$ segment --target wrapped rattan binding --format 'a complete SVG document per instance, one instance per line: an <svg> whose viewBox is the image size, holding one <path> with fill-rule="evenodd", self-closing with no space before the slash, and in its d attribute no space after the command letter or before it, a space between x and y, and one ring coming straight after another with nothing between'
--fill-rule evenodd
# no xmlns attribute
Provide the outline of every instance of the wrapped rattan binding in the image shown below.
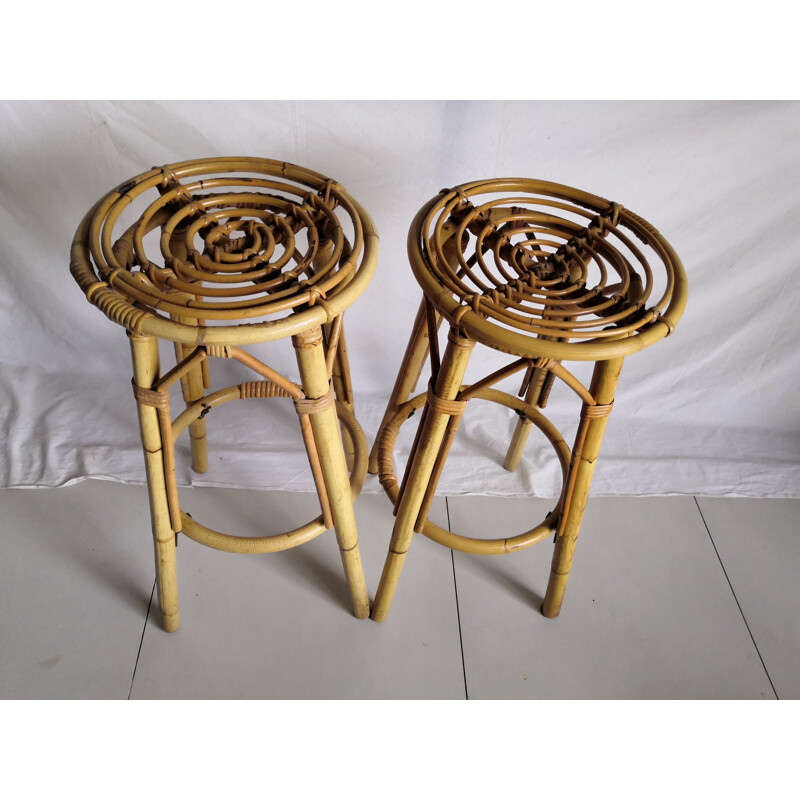
<svg viewBox="0 0 800 800"><path fill-rule="evenodd" d="M282 398L290 398L291 396L284 388L273 382L264 380L265 381L252 381L244 382L239 384L240 395L242 399L256 399L273 398L277 397Z"/></svg>

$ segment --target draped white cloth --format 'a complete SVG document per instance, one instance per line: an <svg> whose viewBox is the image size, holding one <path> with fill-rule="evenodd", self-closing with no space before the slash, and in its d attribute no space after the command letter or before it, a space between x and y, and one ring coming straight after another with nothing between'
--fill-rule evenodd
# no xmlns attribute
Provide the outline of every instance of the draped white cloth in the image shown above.
<svg viewBox="0 0 800 800"><path fill-rule="evenodd" d="M756 102L123 102L0 103L0 332L0 486L54 486L93 476L140 483L144 478L125 333L85 300L68 271L70 241L83 214L106 190L154 165L213 155L253 155L292 161L336 178L370 211L382 236L378 271L370 288L345 316L357 414L371 443L398 370L420 295L406 260L405 237L415 210L444 187L486 177L525 176L569 184L620 202L655 224L681 255L691 291L687 311L672 337L627 358L594 479L593 495L726 494L800 497L800 325L797 312L800 283L800 104ZM272 399L227 404L208 415L210 468L205 475L193 474L179 444L178 475L181 484L311 491L313 487L291 403ZM557 459L543 437L533 434L517 474L505 473L501 463L516 417L506 409L476 400L467 410L439 487L441 492L553 495L559 482ZM570 439L580 405L564 386L553 390L547 413ZM268 363L297 380L291 344L280 342L251 349ZM473 380L507 363L507 357L478 346L466 377ZM241 366L213 360L213 388L251 379ZM401 471L419 415L405 425L396 450ZM173 363L171 348L163 346L164 363ZM587 378L587 365L575 365L575 372ZM370 477L364 491L381 490ZM517 377L503 387L515 392Z"/></svg>

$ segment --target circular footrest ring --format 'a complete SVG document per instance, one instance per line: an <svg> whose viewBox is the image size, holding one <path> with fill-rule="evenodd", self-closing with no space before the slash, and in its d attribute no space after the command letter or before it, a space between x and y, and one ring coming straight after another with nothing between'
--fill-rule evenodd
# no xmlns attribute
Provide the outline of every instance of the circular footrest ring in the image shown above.
<svg viewBox="0 0 800 800"><path fill-rule="evenodd" d="M486 388L473 393L469 399L482 399L497 403L525 415L527 419L541 430L553 446L561 464L563 478L561 495L557 504L544 521L527 532L506 538L482 539L460 535L446 530L427 519L420 532L428 538L444 546L463 552L484 555L497 555L527 548L543 540L555 532L564 498L564 491L571 455L570 449L556 427L536 408L526 403L521 399L496 389ZM379 435L378 448L379 481L390 498L395 505L399 494L399 486L394 467L394 448L401 425L416 411L425 404L427 393L422 393L402 404L384 426ZM469 387L461 387L464 392Z"/></svg>
<svg viewBox="0 0 800 800"><path fill-rule="evenodd" d="M277 552L295 547L309 541L329 529L324 525L322 514L304 525L284 533L258 537L244 537L221 533L203 525L181 511L182 528L181 533L203 545L227 552L252 554ZM173 443L190 424L213 408L231 400L259 397L289 397L288 393L280 389L273 391L271 381L247 383L231 386L208 395L188 407L173 422ZM339 419L349 434L354 444L355 456L350 478L351 493L353 502L359 496L366 476L368 456L366 438L355 416L346 406L336 400L336 408ZM254 387L254 383L266 384L261 390Z"/></svg>

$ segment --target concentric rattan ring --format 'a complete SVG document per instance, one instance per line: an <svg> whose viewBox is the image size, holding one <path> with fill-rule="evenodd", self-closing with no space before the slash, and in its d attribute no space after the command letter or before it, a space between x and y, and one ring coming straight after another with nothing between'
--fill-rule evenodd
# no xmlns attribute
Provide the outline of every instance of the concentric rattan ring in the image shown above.
<svg viewBox="0 0 800 800"><path fill-rule="evenodd" d="M183 162L152 169L109 192L90 210L78 229L72 247L71 272L89 299L114 321L135 332L190 344L247 344L286 337L331 321L361 294L371 279L377 260L377 232L368 214L338 183L315 172L283 162L256 158L217 158ZM141 211L135 221L117 225L130 210ZM149 245L148 233L160 229L159 246Z"/></svg>
<svg viewBox="0 0 800 800"><path fill-rule="evenodd" d="M413 271L426 296L443 316L477 341L517 356L575 360L599 360L623 356L647 347L670 333L684 311L687 293L685 275L681 262L671 246L651 224L616 203L570 187L543 181L513 178L468 183L440 193L419 211L409 231L408 250Z"/></svg>

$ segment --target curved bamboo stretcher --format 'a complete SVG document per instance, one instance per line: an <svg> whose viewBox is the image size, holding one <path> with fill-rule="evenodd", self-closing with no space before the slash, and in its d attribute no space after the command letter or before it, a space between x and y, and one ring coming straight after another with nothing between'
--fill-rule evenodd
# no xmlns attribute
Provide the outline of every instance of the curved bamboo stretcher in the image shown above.
<svg viewBox="0 0 800 800"><path fill-rule="evenodd" d="M423 300L370 460L370 472L376 473L394 505L395 521L389 552L372 609L372 619L385 620L415 530L446 546L475 554L502 554L529 547L555 534L555 551L542 613L549 618L559 615L593 472L624 358L670 335L685 309L688 289L682 264L671 246L650 223L618 204L579 190L546 181L513 178L473 182L444 190L419 210L408 233L408 252L412 270L423 291ZM555 508L544 521L526 533L497 539L477 539L442 530L427 518L436 487L464 410L471 399L486 399L513 409L519 417L505 460L507 470L516 470L532 426L539 427L555 449L563 470L562 492ZM579 425L572 450L542 413L555 378L563 380L582 401ZM515 357L512 362L470 386L461 382L476 342ZM401 425L420 407L421 418L402 481L398 484L392 454ZM591 385L585 387L561 362L595 361ZM491 387L498 382L524 370L519 398ZM428 357L432 375L427 391L411 398ZM450 328L444 353L439 355L438 329L445 319Z"/></svg>
<svg viewBox="0 0 800 800"><path fill-rule="evenodd" d="M370 216L338 183L315 172L283 162L257 158L211 158L157 167L117 187L98 201L82 220L72 244L70 270L89 300L110 319L128 330L133 358L133 390L137 403L144 451L156 557L158 594L165 630L174 631L179 625L175 547L178 532L215 549L244 553L273 552L300 545L334 526L356 617L369 615L369 601L359 550L352 503L362 488L367 468L367 442L355 418L342 313L365 289L377 267L378 235ZM175 475L174 444L181 432L189 428L193 468L200 473L207 469L206 414L231 399L283 398L294 402L322 513L307 524L283 534L249 538L220 533L200 524L180 508ZM244 350L241 346L292 337L301 380L296 384ZM209 360L232 357L261 378L205 394L210 387ZM177 365L162 376L159 360L158 339L174 341ZM186 409L172 420L169 387L180 382ZM160 232L156 253L147 236Z"/></svg>

